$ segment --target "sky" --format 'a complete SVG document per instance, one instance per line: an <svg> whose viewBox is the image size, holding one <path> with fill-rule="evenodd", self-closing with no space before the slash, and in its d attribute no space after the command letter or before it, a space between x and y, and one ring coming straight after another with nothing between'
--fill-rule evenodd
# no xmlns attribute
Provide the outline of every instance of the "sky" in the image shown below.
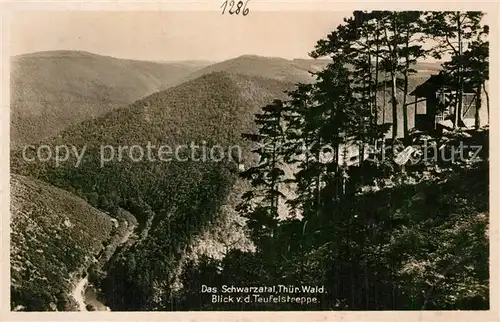
<svg viewBox="0 0 500 322"><path fill-rule="evenodd" d="M195 12L191 11L165 12L158 11L144 12L76 12L61 11L57 12L22 12L12 18L10 27L11 33L11 55L51 50L82 50L99 54L129 59L174 61L179 60L197 60L220 61L246 54L288 58L307 58L319 39L326 37L328 33L337 27L350 12L284 11L255 11L244 17L222 15L217 11Z"/></svg>
<svg viewBox="0 0 500 322"><path fill-rule="evenodd" d="M12 17L10 28L11 33L10 50L11 55L51 50L81 50L99 54L122 58L159 61L201 60L214 61L221 61L244 55L256 55L291 59L296 58L307 58L318 40L324 38L350 15L352 11L253 11L247 16L222 15L219 11L71 11L23 11ZM483 22L491 25L492 15L485 15Z"/></svg>

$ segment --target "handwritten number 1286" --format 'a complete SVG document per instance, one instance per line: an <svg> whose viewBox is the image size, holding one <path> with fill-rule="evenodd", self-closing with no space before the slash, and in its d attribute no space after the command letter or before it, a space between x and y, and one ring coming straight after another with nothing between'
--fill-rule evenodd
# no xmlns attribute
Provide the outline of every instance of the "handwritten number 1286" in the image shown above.
<svg viewBox="0 0 500 322"><path fill-rule="evenodd" d="M237 4L234 0L230 0L232 1L229 1L229 7L228 13L232 15L235 14L237 15L241 13L244 16L248 15L249 11L249 10L246 6L249 0L247 0L244 4L242 1L238 1ZM222 14L224 14L228 5L228 0L224 1L221 7L222 8L223 8ZM236 4L236 8L235 5L235 3Z"/></svg>

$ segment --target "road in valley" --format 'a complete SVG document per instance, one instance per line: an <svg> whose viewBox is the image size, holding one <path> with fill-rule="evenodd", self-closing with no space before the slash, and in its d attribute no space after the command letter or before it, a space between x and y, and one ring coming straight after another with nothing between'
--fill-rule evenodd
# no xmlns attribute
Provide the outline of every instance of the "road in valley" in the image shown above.
<svg viewBox="0 0 500 322"><path fill-rule="evenodd" d="M110 308L106 306L101 302L97 298L97 293L91 284L89 286L88 275L87 275L79 281L71 293L71 296L74 298L78 305L78 311L87 311L87 304L91 304L95 309L97 311L110 311ZM125 223L128 228L123 237L120 241L119 245L125 244L128 240L132 234L135 227L132 223Z"/></svg>

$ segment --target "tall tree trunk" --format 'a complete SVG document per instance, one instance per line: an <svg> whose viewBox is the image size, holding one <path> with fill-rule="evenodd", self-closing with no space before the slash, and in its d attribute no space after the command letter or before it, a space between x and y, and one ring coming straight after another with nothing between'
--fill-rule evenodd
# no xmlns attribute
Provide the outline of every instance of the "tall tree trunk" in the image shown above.
<svg viewBox="0 0 500 322"><path fill-rule="evenodd" d="M373 99L373 89L372 74L372 70L371 53L369 48L368 51L368 67L369 65L368 72L368 98L370 109L370 126L373 127L376 123L375 113L374 111L376 110L375 105ZM373 143L373 140L372 142L369 143Z"/></svg>
<svg viewBox="0 0 500 322"><path fill-rule="evenodd" d="M386 87L387 81L387 74L384 70L384 80L383 97L383 101L382 118L382 124L386 123L385 122L385 115L387 104L386 98L386 94L387 86Z"/></svg>
<svg viewBox="0 0 500 322"><path fill-rule="evenodd" d="M320 216L320 208L321 198L321 185L322 169L320 168L318 172L317 178L316 195L316 210L317 220ZM321 168L320 162L321 152L321 148L320 148L319 148L316 157L316 162ZM322 147L321 146L322 142L320 137L318 137L318 143L319 147Z"/></svg>
<svg viewBox="0 0 500 322"><path fill-rule="evenodd" d="M409 31L407 31L406 38L405 49L406 47L405 67L404 74L404 79L403 102L403 124L404 138L405 144L408 144L409 137L408 128L408 121L407 104L408 84L409 62L409 55L410 55L408 51L409 45Z"/></svg>
<svg viewBox="0 0 500 322"><path fill-rule="evenodd" d="M486 88L485 82L483 82L482 86L485 93L486 99L487 113L487 117L488 123L489 125L490 117L490 107L489 98L489 94Z"/></svg>
<svg viewBox="0 0 500 322"><path fill-rule="evenodd" d="M271 185L271 208L273 212L273 217L277 217L278 213L278 205L279 197L278 193L277 193L279 189L278 185L277 178L275 178L273 173ZM274 174L274 170L278 165L278 152L279 144L276 140L273 143L272 159L271 170ZM276 126L275 130L280 132L281 120L281 110L280 113L277 117L276 122ZM276 139L281 140L281 136Z"/></svg>
<svg viewBox="0 0 500 322"><path fill-rule="evenodd" d="M394 144L397 138L398 132L398 124L397 101L396 97L397 89L397 67L399 62L397 52L396 43L392 47L388 36L386 27L385 32L385 36L390 54L390 60L392 65L390 67L390 72L392 84L391 89L392 118L393 123L392 126L392 134L393 148L393 152L395 152L395 146ZM396 23L397 22L393 22L392 29L394 36L398 34Z"/></svg>
<svg viewBox="0 0 500 322"><path fill-rule="evenodd" d="M475 107L476 107L475 112L474 119L475 117L475 129L477 130L480 128L481 124L480 114L481 102L481 86L479 85L476 90L476 94Z"/></svg>
<svg viewBox="0 0 500 322"><path fill-rule="evenodd" d="M271 208L273 212L273 217L277 212L277 207L275 204L275 192L276 184L275 179L276 178L272 177L271 186ZM272 158L271 171L276 167L276 143L274 143L273 146Z"/></svg>
<svg viewBox="0 0 500 322"><path fill-rule="evenodd" d="M391 71L391 79L392 83L391 90L391 94L392 116L392 135L393 145L396 140L398 135L398 116L397 101L396 97L397 87L397 80L396 75L394 71Z"/></svg>
<svg viewBox="0 0 500 322"><path fill-rule="evenodd" d="M374 92L374 96L373 100L374 100L373 104L375 111L374 110L375 118L375 124L378 124L378 112L377 99L379 75L379 50L380 52L379 45L379 22L377 18L376 37L376 43L375 64L375 71Z"/></svg>
<svg viewBox="0 0 500 322"><path fill-rule="evenodd" d="M456 98L457 103L455 115L455 122L454 126L457 127L462 126L462 114L463 90L464 92L463 85L463 69L462 67L463 63L462 50L463 52L462 35L460 15L460 12L457 12L456 15L457 28L458 44L458 60L457 75L458 79L457 100Z"/></svg>

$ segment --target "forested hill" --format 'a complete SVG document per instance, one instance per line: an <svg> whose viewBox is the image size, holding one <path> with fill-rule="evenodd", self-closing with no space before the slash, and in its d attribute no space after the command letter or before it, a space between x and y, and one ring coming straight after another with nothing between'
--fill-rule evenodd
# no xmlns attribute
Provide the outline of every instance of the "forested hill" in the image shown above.
<svg viewBox="0 0 500 322"><path fill-rule="evenodd" d="M116 58L80 51L48 51L16 56L12 58L11 77L11 143L12 147L38 142L43 139L54 135L69 126L85 120L103 115L116 108L122 107L150 94L214 72L220 71L243 75L268 78L293 83L314 81L314 77L309 73L321 70L330 62L325 59L302 59L288 60L280 58L246 55L218 63L204 62L151 62ZM418 72L417 84L421 82L429 75L439 69L439 64L429 63L418 63L415 68ZM385 116L390 119L390 109ZM380 97L381 105L384 99Z"/></svg>
<svg viewBox="0 0 500 322"><path fill-rule="evenodd" d="M244 55L231 59L227 60L207 66L196 71L180 81L191 80L213 72L221 72L221 71L251 76L263 77L282 81L295 83L302 82L312 82L314 79L310 72L316 72L323 69L330 61L323 59L316 60L312 59L289 60L277 57L266 57L254 55Z"/></svg>
<svg viewBox="0 0 500 322"><path fill-rule="evenodd" d="M96 259L112 234L113 226L110 216L93 207L83 200L68 192L37 180L13 174L10 181L12 202L11 213L11 310L22 311L75 310L75 304L70 294L77 280Z"/></svg>
<svg viewBox="0 0 500 322"><path fill-rule="evenodd" d="M116 58L79 51L50 51L14 56L11 60L11 145L16 146L32 143L53 135L68 126L90 118L100 116L115 108L129 104L140 98L171 86L175 82L203 66L177 63L160 63Z"/></svg>
<svg viewBox="0 0 500 322"><path fill-rule="evenodd" d="M19 151L12 156L12 171L41 179L74 193L88 201L92 205L114 214L119 207L129 210L138 219L141 230L148 226L149 232L145 241L122 253L124 263L119 261L109 267L109 279L113 280L105 290L111 299L105 303L113 309L142 309L162 303L152 303L155 281L166 283L177 278L177 268L186 248L196 241L196 237L208 231L213 223L219 220L224 205L234 206L238 201L240 192L231 194L233 189L242 190L238 186L238 156L226 154L220 162L210 160L209 156L207 162L193 161L147 161L134 162L126 152L122 161L115 159L101 167L99 156L99 147L109 145L114 147L138 145L146 149L147 144L175 147L184 144L188 145L193 142L201 146L205 141L208 148L218 144L226 153L229 147L239 145L243 146L243 159L251 154L240 134L254 129L253 115L263 105L278 97L284 97L283 91L291 88L291 84L269 79L218 72L206 75L176 87L152 95L136 102L128 107L115 110L97 119L86 121L68 128L57 137L41 142L53 147L62 144L86 147L85 156L79 166L75 167L75 156L56 168L52 162L24 162ZM149 281L137 277L152 269ZM136 290L135 297L131 297L130 289ZM225 221L238 221L238 218L230 218ZM138 264L130 265L129 260Z"/></svg>

